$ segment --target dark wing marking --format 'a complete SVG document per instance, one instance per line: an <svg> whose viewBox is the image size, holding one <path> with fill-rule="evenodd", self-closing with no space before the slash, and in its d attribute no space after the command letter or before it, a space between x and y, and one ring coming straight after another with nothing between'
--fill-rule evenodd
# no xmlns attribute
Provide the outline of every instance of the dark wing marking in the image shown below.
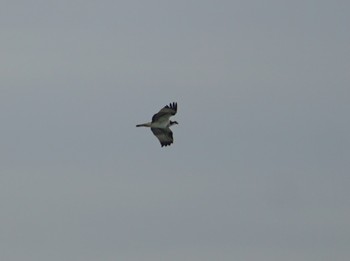
<svg viewBox="0 0 350 261"><path fill-rule="evenodd" d="M158 121L159 119L163 117L168 119L171 116L176 114L177 110L177 104L178 103L174 102L167 105L161 109L158 113L154 114L152 118L152 122Z"/></svg>
<svg viewBox="0 0 350 261"><path fill-rule="evenodd" d="M172 131L168 128L164 129L158 128L151 128L151 130L153 133L158 139L162 147L165 146L171 145L173 142L173 135Z"/></svg>

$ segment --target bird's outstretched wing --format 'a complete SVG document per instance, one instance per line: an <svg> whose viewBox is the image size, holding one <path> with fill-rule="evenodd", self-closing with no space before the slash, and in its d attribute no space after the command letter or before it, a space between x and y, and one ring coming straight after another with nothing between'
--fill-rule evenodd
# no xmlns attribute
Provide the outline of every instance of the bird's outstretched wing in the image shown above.
<svg viewBox="0 0 350 261"><path fill-rule="evenodd" d="M152 118L152 122L159 121L164 121L168 120L171 116L175 115L177 111L177 104L178 103L174 102L167 105L161 109L158 113L154 114Z"/></svg>
<svg viewBox="0 0 350 261"><path fill-rule="evenodd" d="M153 133L158 139L162 147L165 146L171 145L173 142L173 134L170 128L160 129L162 128L151 128L151 130Z"/></svg>

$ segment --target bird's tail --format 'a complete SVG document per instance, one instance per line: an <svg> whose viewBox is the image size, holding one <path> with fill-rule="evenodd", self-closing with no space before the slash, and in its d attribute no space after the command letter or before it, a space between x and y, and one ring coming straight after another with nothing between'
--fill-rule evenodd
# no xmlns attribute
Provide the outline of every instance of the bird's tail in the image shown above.
<svg viewBox="0 0 350 261"><path fill-rule="evenodd" d="M135 126L137 127L150 127L151 123L145 123L143 124L139 124Z"/></svg>

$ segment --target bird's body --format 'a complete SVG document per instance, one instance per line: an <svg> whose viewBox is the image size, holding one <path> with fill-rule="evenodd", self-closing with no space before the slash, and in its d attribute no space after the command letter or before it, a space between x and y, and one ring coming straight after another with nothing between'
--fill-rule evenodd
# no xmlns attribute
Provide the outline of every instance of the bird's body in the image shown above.
<svg viewBox="0 0 350 261"><path fill-rule="evenodd" d="M167 122L147 122L149 123L139 124L135 126L138 127L144 127L159 128L163 128L161 129L169 127L171 125Z"/></svg>
<svg viewBox="0 0 350 261"><path fill-rule="evenodd" d="M175 124L179 124L175 121L170 121L170 117L176 114L177 110L177 103L174 102L164 107L157 113L153 115L152 120L151 122L136 125L136 127L150 127L153 133L158 139L159 140L162 147L165 146L171 145L173 142L173 134L169 127Z"/></svg>

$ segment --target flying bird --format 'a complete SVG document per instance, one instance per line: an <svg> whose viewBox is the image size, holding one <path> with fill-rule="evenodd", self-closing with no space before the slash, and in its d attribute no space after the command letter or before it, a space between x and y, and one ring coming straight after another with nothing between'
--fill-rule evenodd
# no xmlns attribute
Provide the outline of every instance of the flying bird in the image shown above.
<svg viewBox="0 0 350 261"><path fill-rule="evenodd" d="M170 117L176 114L177 110L177 104L178 103L174 102L167 105L164 107L157 113L153 115L152 120L151 122L136 125L136 127L150 127L153 133L158 139L161 145L161 147L171 145L173 142L173 134L169 127L173 125L179 123L176 121L172 121L171 122Z"/></svg>

